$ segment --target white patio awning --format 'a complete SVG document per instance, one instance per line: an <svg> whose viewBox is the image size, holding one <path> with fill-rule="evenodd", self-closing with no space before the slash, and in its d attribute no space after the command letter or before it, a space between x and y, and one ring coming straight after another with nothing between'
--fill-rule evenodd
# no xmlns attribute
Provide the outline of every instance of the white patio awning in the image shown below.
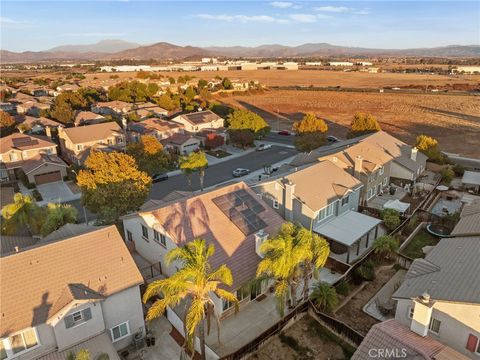
<svg viewBox="0 0 480 360"><path fill-rule="evenodd" d="M397 199L395 200L390 200L386 202L383 206L384 209L392 209L397 211L401 213L403 213L409 209L410 205L410 204L402 202Z"/></svg>
<svg viewBox="0 0 480 360"><path fill-rule="evenodd" d="M359 239L371 230L376 226L381 223L381 220L350 210L346 212L326 223L317 226L313 229L317 233L349 247L355 243Z"/></svg>
<svg viewBox="0 0 480 360"><path fill-rule="evenodd" d="M463 184L474 185L480 185L480 172L470 171L465 171L462 178L462 182Z"/></svg>

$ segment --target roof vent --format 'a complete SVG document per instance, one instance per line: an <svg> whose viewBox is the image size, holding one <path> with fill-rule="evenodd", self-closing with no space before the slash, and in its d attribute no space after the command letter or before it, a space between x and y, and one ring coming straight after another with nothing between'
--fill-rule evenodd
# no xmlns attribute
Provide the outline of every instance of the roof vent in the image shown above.
<svg viewBox="0 0 480 360"><path fill-rule="evenodd" d="M426 292L425 292L421 295L420 300L424 303L429 303L430 301L430 295Z"/></svg>
<svg viewBox="0 0 480 360"><path fill-rule="evenodd" d="M264 254L260 252L260 247L263 243L268 237L268 233L267 233L262 229L255 233L255 250L258 256L260 256L262 259L264 256Z"/></svg>

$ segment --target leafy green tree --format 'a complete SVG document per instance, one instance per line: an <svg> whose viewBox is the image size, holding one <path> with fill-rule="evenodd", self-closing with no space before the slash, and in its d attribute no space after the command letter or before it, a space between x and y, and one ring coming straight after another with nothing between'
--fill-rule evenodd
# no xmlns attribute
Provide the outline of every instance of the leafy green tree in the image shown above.
<svg viewBox="0 0 480 360"><path fill-rule="evenodd" d="M249 130L253 132L257 137L262 137L266 135L270 130L269 126L263 118L253 112L248 110L238 109L228 115L227 120L228 126L230 130Z"/></svg>
<svg viewBox="0 0 480 360"><path fill-rule="evenodd" d="M21 193L16 193L14 196L14 202L6 205L2 208L1 213L2 217L5 219L2 223L2 233L8 234L12 234L24 228L27 228L31 234L38 234L41 224L43 221L43 216L41 210L38 206L33 198L29 195L24 195Z"/></svg>
<svg viewBox="0 0 480 360"><path fill-rule="evenodd" d="M0 133L2 137L10 135L13 131L16 124L16 123L12 116L9 114L5 112L0 110Z"/></svg>
<svg viewBox="0 0 480 360"><path fill-rule="evenodd" d="M191 152L189 155L180 157L180 168L182 172L186 175L191 188L191 176L194 172L198 172L200 181L201 190L203 190L203 186L205 173L205 170L208 166L208 161L204 152L203 151Z"/></svg>
<svg viewBox="0 0 480 360"><path fill-rule="evenodd" d="M230 137L230 139L232 143L242 147L244 150L246 147L250 147L254 145L255 136L253 132L250 130L231 130L229 131Z"/></svg>
<svg viewBox="0 0 480 360"><path fill-rule="evenodd" d="M214 294L219 298L231 302L238 310L238 301L235 295L220 287L232 285L233 279L230 269L224 264L214 270L208 259L215 254L215 248L212 244L207 246L204 239L196 239L180 248L170 249L165 258L168 266L174 262L180 263L180 268L171 276L165 279L155 281L148 285L143 297L145 303L155 296L161 297L155 301L148 311L146 319L150 321L162 315L168 307L173 308L179 305L182 300L186 300L186 315L184 320L185 332L185 346L193 352L196 333L200 341L201 358L206 360L205 331L205 319L207 323L207 333L209 333L212 315L215 318L215 302L212 296ZM217 318L217 327L219 323Z"/></svg>
<svg viewBox="0 0 480 360"><path fill-rule="evenodd" d="M169 77L169 79L168 79L170 83L171 84L175 84L176 82L174 77Z"/></svg>
<svg viewBox="0 0 480 360"><path fill-rule="evenodd" d="M93 151L84 163L86 169L80 171L77 177L77 182L82 192L82 203L93 212L98 214L100 222L105 223L114 223L122 216L130 212L138 209L146 200L148 196L151 184L151 178L144 172L139 170L133 157L126 154L115 152L110 153Z"/></svg>
<svg viewBox="0 0 480 360"><path fill-rule="evenodd" d="M384 209L381 214L381 217L387 229L392 230L399 226L401 222L400 216L399 212L393 209Z"/></svg>
<svg viewBox="0 0 480 360"><path fill-rule="evenodd" d="M173 99L170 92L167 92L163 94L157 99L156 98L156 103L161 107L169 111L175 110L179 107L179 103Z"/></svg>
<svg viewBox="0 0 480 360"><path fill-rule="evenodd" d="M76 209L70 205L66 204L49 203L47 206L46 216L40 232L41 232L42 236L46 236L64 225L68 223L76 223L78 213Z"/></svg>
<svg viewBox="0 0 480 360"><path fill-rule="evenodd" d="M199 89L202 89L208 86L208 82L206 80L202 79L201 78L198 82L198 85L197 85Z"/></svg>
<svg viewBox="0 0 480 360"><path fill-rule="evenodd" d="M448 167L444 167L441 172L442 182L447 185L450 185L451 182L455 176L455 173L451 166L446 166Z"/></svg>
<svg viewBox="0 0 480 360"><path fill-rule="evenodd" d="M432 161L439 163L444 163L444 155L441 153L438 142L437 140L429 136L425 135L419 135L416 140L416 147L423 153Z"/></svg>
<svg viewBox="0 0 480 360"><path fill-rule="evenodd" d="M50 117L60 122L67 124L73 122L74 118L75 110L83 110L88 108L88 104L86 100L79 93L75 92L65 92L58 95L55 99L51 109L49 113Z"/></svg>
<svg viewBox="0 0 480 360"><path fill-rule="evenodd" d="M324 145L326 141L325 136L321 133L306 133L295 137L294 144L297 150L303 152L307 152L307 153Z"/></svg>
<svg viewBox="0 0 480 360"><path fill-rule="evenodd" d="M139 170L143 171L152 176L152 175L164 172L168 168L169 160L167 155L163 150L163 145L159 142L155 136L149 135L145 135L141 137L140 142L127 145L127 153L135 158Z"/></svg>
<svg viewBox="0 0 480 360"><path fill-rule="evenodd" d="M326 283L318 282L315 286L310 297L317 305L321 310L326 312L330 312L338 305L339 301L336 289L332 286Z"/></svg>
<svg viewBox="0 0 480 360"><path fill-rule="evenodd" d="M77 92L85 101L86 102L88 107L98 102L105 101L107 100L106 94L92 88L84 87L86 88L80 88Z"/></svg>
<svg viewBox="0 0 480 360"><path fill-rule="evenodd" d="M111 100L116 100L136 103L134 102L145 101L149 100L159 91L158 85L153 83L145 84L135 80L129 82L125 81L110 87L108 91L108 98Z"/></svg>
<svg viewBox="0 0 480 360"><path fill-rule="evenodd" d="M352 138L379 131L382 130L377 120L373 115L364 113L356 113L352 121L350 130L347 136L348 138Z"/></svg>
<svg viewBox="0 0 480 360"><path fill-rule="evenodd" d="M191 86L190 86L186 89L185 93L185 97L188 103L189 103L195 98L196 94L196 93L193 87Z"/></svg>
<svg viewBox="0 0 480 360"><path fill-rule="evenodd" d="M222 83L222 87L227 90L233 89L233 86L231 80L226 77L224 79L223 77Z"/></svg>
<svg viewBox="0 0 480 360"><path fill-rule="evenodd" d="M328 130L328 126L323 119L317 118L313 113L307 113L300 122L299 120L293 124L293 129L298 135L303 134L316 133L325 134Z"/></svg>
<svg viewBox="0 0 480 360"><path fill-rule="evenodd" d="M374 253L384 257L388 259L392 253L393 255L397 250L398 252L399 245L397 240L392 236L387 235L383 235L376 239L373 244Z"/></svg>

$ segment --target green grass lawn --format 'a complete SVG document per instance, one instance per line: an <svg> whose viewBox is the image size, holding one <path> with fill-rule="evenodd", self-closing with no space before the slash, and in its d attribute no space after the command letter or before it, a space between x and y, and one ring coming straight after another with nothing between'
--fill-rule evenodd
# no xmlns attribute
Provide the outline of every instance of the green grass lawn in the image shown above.
<svg viewBox="0 0 480 360"><path fill-rule="evenodd" d="M438 243L439 239L433 236L426 231L426 229L421 229L423 230L419 231L411 241L406 248L402 250L402 254L414 259L417 258L423 258L424 256L423 251L422 253L422 248L426 246L434 246Z"/></svg>
<svg viewBox="0 0 480 360"><path fill-rule="evenodd" d="M210 150L212 151L207 151L206 153L211 156L218 158L221 158L226 157L231 155L231 154L222 150Z"/></svg>

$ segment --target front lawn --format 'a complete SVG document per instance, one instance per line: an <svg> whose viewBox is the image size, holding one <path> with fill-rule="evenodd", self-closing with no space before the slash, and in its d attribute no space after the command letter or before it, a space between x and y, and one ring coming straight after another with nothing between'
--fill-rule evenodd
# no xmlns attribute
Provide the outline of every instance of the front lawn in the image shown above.
<svg viewBox="0 0 480 360"><path fill-rule="evenodd" d="M223 158L231 155L231 154L222 150L209 150L211 151L207 151L206 153L211 156L217 158Z"/></svg>
<svg viewBox="0 0 480 360"><path fill-rule="evenodd" d="M410 242L405 249L403 249L401 253L413 259L418 258L423 258L424 256L422 248L426 246L434 246L438 243L439 239L428 233L425 228L418 232Z"/></svg>

